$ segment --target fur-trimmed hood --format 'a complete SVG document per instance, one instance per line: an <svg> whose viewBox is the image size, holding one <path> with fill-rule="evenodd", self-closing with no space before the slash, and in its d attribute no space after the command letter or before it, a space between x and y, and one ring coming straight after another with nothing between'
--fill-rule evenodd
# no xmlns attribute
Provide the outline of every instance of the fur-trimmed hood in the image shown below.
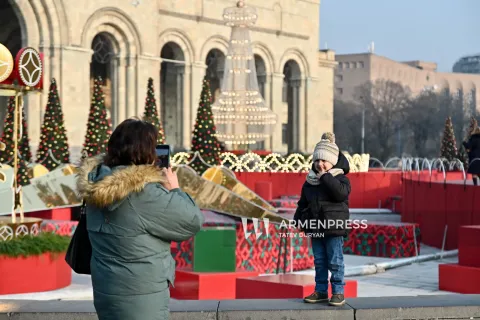
<svg viewBox="0 0 480 320"><path fill-rule="evenodd" d="M77 181L77 190L86 203L94 205L101 208L106 207L117 207L117 204L122 202L129 194L142 191L147 183L163 183L166 179L161 169L152 165L142 165L120 166L113 169L103 164L104 155L88 158L84 160L78 170Z"/></svg>

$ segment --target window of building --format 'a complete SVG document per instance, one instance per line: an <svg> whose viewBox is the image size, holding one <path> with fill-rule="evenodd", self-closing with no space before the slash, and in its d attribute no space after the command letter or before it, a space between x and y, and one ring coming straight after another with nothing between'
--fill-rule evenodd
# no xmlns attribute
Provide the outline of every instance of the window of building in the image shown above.
<svg viewBox="0 0 480 320"><path fill-rule="evenodd" d="M282 143L284 144L288 144L288 138L287 140L288 134L287 134L288 132L288 124L284 123L282 125Z"/></svg>
<svg viewBox="0 0 480 320"><path fill-rule="evenodd" d="M335 92L337 95L342 95L343 93L343 88L337 88L336 87Z"/></svg>
<svg viewBox="0 0 480 320"><path fill-rule="evenodd" d="M364 62L361 61L357 63L357 68L364 68Z"/></svg>
<svg viewBox="0 0 480 320"><path fill-rule="evenodd" d="M339 61L338 67L339 69L343 69L344 67L344 63L340 62Z"/></svg>
<svg viewBox="0 0 480 320"><path fill-rule="evenodd" d="M344 81L343 80L343 75L336 75L335 77L335 81L338 82Z"/></svg>

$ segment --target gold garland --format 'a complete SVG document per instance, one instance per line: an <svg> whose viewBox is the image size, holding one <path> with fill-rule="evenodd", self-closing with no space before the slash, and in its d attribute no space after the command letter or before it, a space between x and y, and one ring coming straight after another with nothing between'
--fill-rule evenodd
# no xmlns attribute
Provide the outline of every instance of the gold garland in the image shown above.
<svg viewBox="0 0 480 320"><path fill-rule="evenodd" d="M262 157L255 153L251 152L238 156L230 152L220 153L221 165L235 172L301 172L305 173L309 171L312 165L312 156L305 157L304 155L296 153L288 155L285 157L277 153L273 153L266 156ZM344 154L350 165L350 172L368 172L370 156L366 154L361 155L357 154L351 155L346 152ZM192 157L192 153L186 152L181 152L174 155L171 160L172 165L189 165ZM201 156L197 151L197 157L201 158Z"/></svg>

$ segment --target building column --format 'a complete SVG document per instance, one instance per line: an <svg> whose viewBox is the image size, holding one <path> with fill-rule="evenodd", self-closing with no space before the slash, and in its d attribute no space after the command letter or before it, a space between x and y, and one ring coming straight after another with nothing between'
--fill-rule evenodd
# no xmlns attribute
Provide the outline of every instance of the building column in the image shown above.
<svg viewBox="0 0 480 320"><path fill-rule="evenodd" d="M184 147L183 141L184 131L185 124L183 120L184 106L184 87L183 89L184 81L184 69L185 69L184 65L175 65L176 83L176 124L177 132L175 133L177 146L179 149Z"/></svg>
<svg viewBox="0 0 480 320"><path fill-rule="evenodd" d="M54 64L51 47L47 46L39 46L39 52L43 54L43 64L42 68L43 88L40 93L32 93L24 95L24 107L25 113L28 123L28 132L30 143L32 146L32 155L35 157L36 150L40 141L41 128L46 105L47 105L49 88L51 82L51 78L54 77L51 72ZM59 80L57 79L57 86L60 87ZM59 90L59 96L61 100L60 88Z"/></svg>
<svg viewBox="0 0 480 320"><path fill-rule="evenodd" d="M43 89L42 94L40 98L40 105L46 106L48 99L48 92L52 77L56 77L52 74L53 64L52 49L47 46L42 46L38 49L43 53L43 66L42 70L43 84ZM34 130L29 129L29 133L32 131L32 134L34 134ZM60 87L58 88L59 92L59 96L61 97ZM40 115L43 119L43 110ZM56 79L57 85L60 79ZM29 138L33 140L33 139L30 135ZM27 113L27 117L29 116Z"/></svg>
<svg viewBox="0 0 480 320"><path fill-rule="evenodd" d="M196 116L200 99L200 95L202 90L203 81L207 67L205 63L201 62L196 62L192 64L191 83L191 90L192 94L191 105L190 109L191 111L190 117L192 126L193 131L193 125L195 121Z"/></svg>
<svg viewBox="0 0 480 320"><path fill-rule="evenodd" d="M191 109L193 98L191 90L192 90L192 65L185 65L183 69L184 74L183 77L183 113L181 118L183 124L182 147L189 151L191 144L191 134L193 130L193 122L191 121L192 117L191 115L192 107Z"/></svg>
<svg viewBox="0 0 480 320"><path fill-rule="evenodd" d="M131 117L139 114L141 107L136 103L137 99L137 91L135 83L137 82L136 71L135 73L136 67L136 59L133 57L128 57L126 60L127 67L126 68L126 103L125 112L122 116L121 121L117 125L121 122Z"/></svg>
<svg viewBox="0 0 480 320"><path fill-rule="evenodd" d="M160 119L161 121L161 114L160 85L161 59L157 57L151 56L139 56L137 60L136 67L136 88L137 92L136 96L137 106L134 116L141 118L143 117L145 101L147 94L148 77L153 79L154 93L156 104Z"/></svg>
<svg viewBox="0 0 480 320"><path fill-rule="evenodd" d="M271 80L272 80L270 98L272 110L278 117L277 124L272 135L271 142L271 148L273 152L279 152L277 153L286 152L282 142L282 123L281 119L283 102L282 99L284 74L280 73L273 73Z"/></svg>
<svg viewBox="0 0 480 320"><path fill-rule="evenodd" d="M290 84L292 92L292 125L291 132L292 136L291 139L292 145L289 149L294 152L299 152L299 146L300 136L299 138L300 130L300 97L301 95L300 90L301 84L301 80L291 80Z"/></svg>
<svg viewBox="0 0 480 320"><path fill-rule="evenodd" d="M112 126L115 127L125 119L126 111L127 97L127 93L126 86L127 88L126 70L127 62L125 57L117 57L116 66L116 73L114 70L113 74L116 74L116 83L112 83L112 88L115 88L116 96L116 105L113 105L112 112Z"/></svg>
<svg viewBox="0 0 480 320"><path fill-rule="evenodd" d="M299 93L298 102L298 130L297 128L298 136L298 141L297 150L301 152L307 152L306 143L306 98L307 92L306 83L306 79L299 80L298 95Z"/></svg>
<svg viewBox="0 0 480 320"><path fill-rule="evenodd" d="M84 141L91 100L90 83L90 65L93 52L90 48L68 47L64 47L62 57L63 61L62 66L77 66L68 70L67 76L57 79L57 83L62 93L61 100L64 116L71 156L71 162L75 162L80 158L82 146Z"/></svg>
<svg viewBox="0 0 480 320"><path fill-rule="evenodd" d="M307 96L305 114L306 112L306 147L308 152L312 152L316 144L321 138L322 133L329 131L333 131L333 108L334 94L332 89L333 83L333 69L329 68L321 68L321 78L311 77L308 80L306 87Z"/></svg>
<svg viewBox="0 0 480 320"><path fill-rule="evenodd" d="M271 74L269 74L261 77L261 82L259 82L259 90L263 97L265 102L265 106L272 110L271 99L270 95L271 93ZM271 138L267 139L263 142L263 149L266 150L271 150Z"/></svg>

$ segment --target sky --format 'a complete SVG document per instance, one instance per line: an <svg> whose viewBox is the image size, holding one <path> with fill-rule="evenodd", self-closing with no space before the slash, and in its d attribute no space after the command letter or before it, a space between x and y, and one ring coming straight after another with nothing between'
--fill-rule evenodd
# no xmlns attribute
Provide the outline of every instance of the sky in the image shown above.
<svg viewBox="0 0 480 320"><path fill-rule="evenodd" d="M321 0L320 15L320 49L333 49L338 54L367 52L369 44L373 41L375 45L375 53L398 61L421 60L434 62L438 63L438 71L445 72L451 72L454 63L460 58L467 55L480 54L480 0Z"/></svg>

